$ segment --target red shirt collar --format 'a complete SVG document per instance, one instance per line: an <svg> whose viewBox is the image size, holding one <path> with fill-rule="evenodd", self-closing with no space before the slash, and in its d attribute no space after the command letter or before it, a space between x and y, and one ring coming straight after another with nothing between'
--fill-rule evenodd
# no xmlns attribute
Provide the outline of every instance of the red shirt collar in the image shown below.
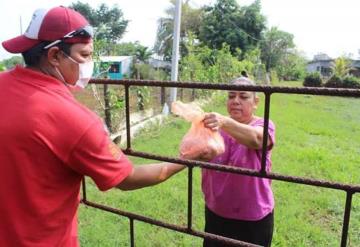
<svg viewBox="0 0 360 247"><path fill-rule="evenodd" d="M38 86L42 87L46 87L51 90L62 91L64 92L71 93L69 87L68 87L61 81L51 76L38 71L27 68L20 65L17 65L12 71L10 71L11 75L15 77L16 79L25 83L29 83Z"/></svg>

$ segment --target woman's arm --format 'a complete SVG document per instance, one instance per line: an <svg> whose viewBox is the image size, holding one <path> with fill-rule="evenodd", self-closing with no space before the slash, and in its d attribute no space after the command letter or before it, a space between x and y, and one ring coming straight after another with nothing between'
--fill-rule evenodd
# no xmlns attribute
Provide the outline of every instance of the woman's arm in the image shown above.
<svg viewBox="0 0 360 247"><path fill-rule="evenodd" d="M205 127L209 128L215 131L221 129L223 130L231 136L239 143L243 144L250 148L255 149L261 149L263 140L263 127L259 126L252 126L238 122L230 117L224 116L218 113L208 113L203 120ZM268 147L272 145L271 139L269 137L268 142Z"/></svg>

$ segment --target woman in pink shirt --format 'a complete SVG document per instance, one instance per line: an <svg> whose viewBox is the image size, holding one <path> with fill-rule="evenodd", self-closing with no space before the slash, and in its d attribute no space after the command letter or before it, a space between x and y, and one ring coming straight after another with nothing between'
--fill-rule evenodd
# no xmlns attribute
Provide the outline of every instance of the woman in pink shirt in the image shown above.
<svg viewBox="0 0 360 247"><path fill-rule="evenodd" d="M273 216L274 200L271 188L271 180L206 169L202 169L202 188L206 204L205 211L205 231L211 233L263 246L271 246L274 220ZM254 115L258 105L259 99L255 92L237 91L232 91L228 93L227 108L229 117L216 113L208 113L203 120L205 127L215 130L219 130L224 139L226 152L210 160L213 163L256 170L261 170L261 163L264 119ZM275 125L269 120L269 128L268 150L266 160L266 170L271 171L271 151L275 141ZM234 79L233 83L244 85L255 85L252 81L245 77ZM214 241L204 240L204 246L208 247L217 246L224 246L224 244Z"/></svg>

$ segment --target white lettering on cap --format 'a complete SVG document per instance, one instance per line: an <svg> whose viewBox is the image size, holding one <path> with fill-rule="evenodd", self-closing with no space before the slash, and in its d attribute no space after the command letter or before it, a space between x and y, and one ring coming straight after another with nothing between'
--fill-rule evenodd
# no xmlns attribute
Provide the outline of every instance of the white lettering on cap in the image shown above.
<svg viewBox="0 0 360 247"><path fill-rule="evenodd" d="M33 14L32 19L27 29L24 34L27 38L34 39L38 39L38 36L40 28L42 24L43 20L46 15L48 11L47 9L37 9Z"/></svg>

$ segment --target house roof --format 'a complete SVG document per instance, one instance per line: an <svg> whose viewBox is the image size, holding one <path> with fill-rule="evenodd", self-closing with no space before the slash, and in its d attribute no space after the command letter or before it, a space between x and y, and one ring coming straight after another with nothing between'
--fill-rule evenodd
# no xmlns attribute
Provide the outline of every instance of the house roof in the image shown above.
<svg viewBox="0 0 360 247"><path fill-rule="evenodd" d="M100 61L105 62L120 62L125 60L132 59L132 56L100 56Z"/></svg>
<svg viewBox="0 0 360 247"><path fill-rule="evenodd" d="M313 64L326 63L330 63L335 61L335 59L324 59L322 60L313 60L308 62L307 64ZM360 60L350 60L351 62L351 66L354 67L359 67L360 69Z"/></svg>
<svg viewBox="0 0 360 247"><path fill-rule="evenodd" d="M353 68L354 67L360 68L360 60L354 60L352 64Z"/></svg>
<svg viewBox="0 0 360 247"><path fill-rule="evenodd" d="M156 68L171 69L171 62L167 61L159 60L161 59L150 58L149 60L149 64Z"/></svg>

